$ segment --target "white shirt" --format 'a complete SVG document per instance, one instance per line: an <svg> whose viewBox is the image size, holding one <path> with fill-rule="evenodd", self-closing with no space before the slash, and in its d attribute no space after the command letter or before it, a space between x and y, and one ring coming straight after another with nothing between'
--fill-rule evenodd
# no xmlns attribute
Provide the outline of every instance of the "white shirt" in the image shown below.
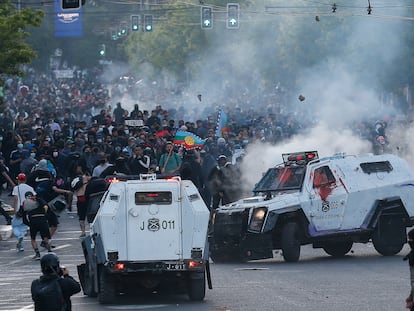
<svg viewBox="0 0 414 311"><path fill-rule="evenodd" d="M25 197L25 193L28 192L32 192L35 196L36 194L36 193L34 189L29 185L25 183L20 183L22 184L16 185L13 189L12 194L13 196L17 196L17 207L13 207L16 209L17 208L16 212L26 199Z"/></svg>

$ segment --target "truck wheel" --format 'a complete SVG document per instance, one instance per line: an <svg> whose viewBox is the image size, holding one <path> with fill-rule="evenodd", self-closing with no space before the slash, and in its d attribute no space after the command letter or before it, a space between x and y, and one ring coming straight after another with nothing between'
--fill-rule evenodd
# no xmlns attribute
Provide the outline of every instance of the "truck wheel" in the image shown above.
<svg viewBox="0 0 414 311"><path fill-rule="evenodd" d="M281 242L282 246L281 248L283 257L286 262L296 262L299 260L301 243L300 238L300 232L298 224L294 222L284 224L282 231L282 238Z"/></svg>
<svg viewBox="0 0 414 311"><path fill-rule="evenodd" d="M114 284L114 282L105 270L106 269L102 266L101 265L98 269L99 273L99 288L98 299L99 303L104 304L109 304L114 302L116 296L116 292Z"/></svg>
<svg viewBox="0 0 414 311"><path fill-rule="evenodd" d="M351 249L353 245L353 241L340 241L336 242L332 242L328 244L326 244L323 248L326 253L334 257L342 257L346 255Z"/></svg>
<svg viewBox="0 0 414 311"><path fill-rule="evenodd" d="M392 243L392 239L391 238L391 242L389 237L385 235L382 235L378 227L374 230L374 232L372 238L372 242L374 247L378 253L384 256L392 256L398 254L402 249L405 243L397 242ZM395 233L395 228L394 231Z"/></svg>
<svg viewBox="0 0 414 311"><path fill-rule="evenodd" d="M195 301L201 301L204 299L205 295L206 287L205 272L203 271L202 273L198 272L194 272L189 275L188 290L188 295L190 300Z"/></svg>

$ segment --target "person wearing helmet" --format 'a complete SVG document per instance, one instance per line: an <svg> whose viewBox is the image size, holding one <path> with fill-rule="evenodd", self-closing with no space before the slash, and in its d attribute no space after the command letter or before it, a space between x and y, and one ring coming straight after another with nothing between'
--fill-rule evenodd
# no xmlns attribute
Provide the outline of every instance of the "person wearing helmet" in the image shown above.
<svg viewBox="0 0 414 311"><path fill-rule="evenodd" d="M72 310L71 301L71 296L82 291L79 282L69 275L69 272L67 268L60 266L60 262L58 257L54 252L50 252L42 256L40 263L42 274L38 279L33 280L31 287L32 300L34 301L35 311L59 311L63 310L68 311Z"/></svg>
<svg viewBox="0 0 414 311"><path fill-rule="evenodd" d="M26 183L27 178L24 173L20 173L17 177L17 185L13 188L12 192L13 198L13 207L15 212L14 216L12 220L12 229L13 233L17 240L16 248L19 252L24 251L23 241L25 234L28 229L28 227L24 224L22 216L18 213L25 200L25 193L30 192L35 193L34 189Z"/></svg>

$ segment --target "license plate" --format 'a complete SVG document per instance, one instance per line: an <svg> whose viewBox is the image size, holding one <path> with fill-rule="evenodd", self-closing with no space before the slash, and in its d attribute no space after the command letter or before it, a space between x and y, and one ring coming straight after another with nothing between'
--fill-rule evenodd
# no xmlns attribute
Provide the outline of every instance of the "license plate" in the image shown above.
<svg viewBox="0 0 414 311"><path fill-rule="evenodd" d="M169 270L184 270L185 268L185 264L179 263L175 264L167 264L166 269Z"/></svg>

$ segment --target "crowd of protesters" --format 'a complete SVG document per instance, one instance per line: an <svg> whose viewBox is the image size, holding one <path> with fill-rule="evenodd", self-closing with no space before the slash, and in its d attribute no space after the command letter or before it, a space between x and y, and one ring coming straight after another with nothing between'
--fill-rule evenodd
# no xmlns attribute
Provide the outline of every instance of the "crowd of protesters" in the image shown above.
<svg viewBox="0 0 414 311"><path fill-rule="evenodd" d="M121 101L114 101L115 95L119 96L119 88L108 89L96 80L97 72L77 71L74 79L57 80L44 75L29 71L24 79L8 78L3 90L4 98L4 110L0 118L0 176L2 185L9 184L9 189L15 185L18 174L23 173L30 176L45 160L55 186L64 191L72 191L71 184L76 177L83 176L102 178L114 174L138 175L144 173L155 173L179 175L192 180L210 208L216 208L220 202L225 203L237 199L240 192L234 182L240 177L235 154L246 146L255 142L279 143L312 126L312 121L299 123L299 116L285 111L278 105L265 102L261 107L243 108L243 103L223 107L228 117L225 131L217 133L217 107L204 107L204 116L198 115L190 121L183 107L164 108L161 104L154 102L151 110L141 109L137 102L132 109L126 109ZM379 146L386 143L387 122L368 123L361 120L351 129L361 137L369 139ZM205 140L203 148L188 150L172 145L177 130L191 132ZM71 202L71 192L66 198ZM140 122L131 123L132 119Z"/></svg>

